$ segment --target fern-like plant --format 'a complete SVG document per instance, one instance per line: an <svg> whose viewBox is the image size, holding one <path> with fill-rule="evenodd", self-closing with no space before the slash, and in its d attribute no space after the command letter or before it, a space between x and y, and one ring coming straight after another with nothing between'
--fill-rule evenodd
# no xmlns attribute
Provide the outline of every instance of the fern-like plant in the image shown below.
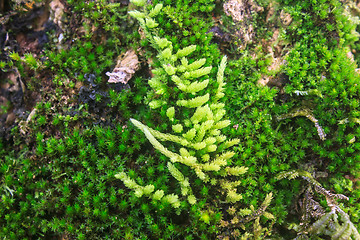
<svg viewBox="0 0 360 240"><path fill-rule="evenodd" d="M224 71L226 66L227 58L223 56L217 71L216 80L210 78L212 67L206 65L207 59L189 59L196 50L197 46L191 45L174 52L172 43L165 38L158 37L157 28L158 24L154 18L162 9L162 4L157 4L149 11L147 10L146 1L132 1L137 6L144 7L142 11L131 11L130 15L138 20L145 34L146 38L158 53L157 57L160 63L158 67L153 70L154 77L148 81L157 97L148 103L151 108L166 111L166 115L172 127L172 133L164 133L151 128L137 120L130 119L133 124L143 132L152 145L169 159L167 166L170 173L178 182L181 188L181 194L191 204L195 204L197 200L192 188L192 181L179 170L179 165L185 165L188 169L193 171L197 177L206 183L220 187L220 191L226 195L225 200L231 203L239 201L242 197L236 190L241 181L229 180L229 176L238 176L243 174L247 171L247 167L229 166L229 159L233 157L236 153L227 149L239 143L238 139L227 140L226 136L221 134L221 130L230 125L230 121L224 118L225 114L224 105L220 100L224 95ZM153 185L141 186L127 176L124 171L115 176L122 180L127 187L135 191L136 197L147 196L155 200L169 202L175 209L180 206L179 196L175 194L165 195L163 190L155 190ZM163 142L173 142L179 151L170 151ZM170 91L173 95L170 100L169 96ZM187 119L184 113L190 114Z"/></svg>

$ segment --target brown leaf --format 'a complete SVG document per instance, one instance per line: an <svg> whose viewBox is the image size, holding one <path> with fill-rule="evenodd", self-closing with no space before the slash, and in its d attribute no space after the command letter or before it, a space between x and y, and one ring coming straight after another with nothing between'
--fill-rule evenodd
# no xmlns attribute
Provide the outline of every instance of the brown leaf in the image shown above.
<svg viewBox="0 0 360 240"><path fill-rule="evenodd" d="M106 75L110 77L109 78L108 82L111 83L122 83L127 84L127 82L131 79L133 75L139 68L139 61L137 55L136 56L134 49L133 51L132 49L127 51L123 57L119 58L115 67L111 73L107 71Z"/></svg>

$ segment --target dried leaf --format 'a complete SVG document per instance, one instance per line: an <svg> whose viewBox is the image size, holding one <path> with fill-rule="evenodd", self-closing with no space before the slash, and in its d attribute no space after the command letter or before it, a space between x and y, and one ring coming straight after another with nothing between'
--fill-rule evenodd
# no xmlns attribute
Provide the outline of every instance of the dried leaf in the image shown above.
<svg viewBox="0 0 360 240"><path fill-rule="evenodd" d="M130 49L132 50L128 50L122 58L119 58L115 67L111 73L107 71L106 75L110 77L109 78L108 82L111 83L120 83L127 84L127 82L131 79L133 75L139 68L139 61L137 55L136 55L134 50Z"/></svg>

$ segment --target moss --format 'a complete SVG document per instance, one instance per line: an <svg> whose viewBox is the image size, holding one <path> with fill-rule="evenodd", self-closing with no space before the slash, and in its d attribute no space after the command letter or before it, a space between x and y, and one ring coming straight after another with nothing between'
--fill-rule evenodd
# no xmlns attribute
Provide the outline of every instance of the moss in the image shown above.
<svg viewBox="0 0 360 240"><path fill-rule="evenodd" d="M331 194L343 194L349 198L340 201L339 219L338 228L349 222L359 229L360 212L359 163L360 118L358 108L359 91L358 58L358 9L350 3L330 0L318 1L258 1L249 7L251 13L244 22L234 22L232 17L225 14L222 3L215 1L153 1L153 6L161 2L163 8L147 26L156 25L156 36L171 42L173 52L155 50L144 37L137 24L126 12L135 9L133 4L69 0L65 4L63 19L69 22L60 34L60 25L40 33L28 26L34 26L34 16L44 9L44 2L37 1L32 5L12 1L1 11L4 27L0 29L1 102L1 111L0 148L0 237L12 239L56 238L93 239L212 239L217 237L286 239L295 238L298 234L311 239L326 239L327 232L318 231L317 225L332 214L321 190L319 194L305 181L274 178L283 172L306 171ZM216 86L194 69L220 65L221 55L227 55L228 63L225 73L225 116L232 124L222 130L223 135L240 140L227 164L239 167L214 174L213 178L221 178L223 174L243 172L240 167L247 168L236 188L243 198L236 203L224 203L221 191L214 181L204 184L189 168L178 163L172 164L183 176L173 170L174 179L168 169L166 157L154 150L145 137L129 122L130 118L138 119L154 130L191 137L193 133L187 131L192 122L203 115L200 110L197 117L193 117L194 109L170 108L179 100L180 105L193 106L193 102L184 101L194 94L214 96L217 90ZM170 76L175 68L186 64L199 81L190 87L179 87L170 78L147 82L152 76L151 70L162 68L163 61L189 45L196 45L192 58L165 68ZM174 210L171 206L172 201L158 201L147 198L139 198L115 178L115 174L124 171L138 184L144 186L151 184L156 189L181 196L186 190L186 180L187 176L198 202L179 197L180 207ZM127 85L108 85L105 73L114 67L118 56L131 48L136 50L141 66ZM301 201L312 198L325 212L321 213L295 211ZM33 40L46 32L49 41L45 47L32 48ZM204 162L209 161L211 152L188 150L189 155L195 155ZM305 225L304 216L308 216L308 225L316 229L307 234L299 227ZM251 41L244 43L243 29L252 29ZM180 151L176 145L168 144L168 150L174 152ZM215 76L217 71L216 67L205 72L210 76ZM19 41L19 31L26 36L26 41ZM148 109L148 104L155 99L152 105L157 109ZM189 74L183 77L188 81L194 80ZM218 144L217 151L227 146ZM325 133L319 138L319 128ZM157 76L164 74L154 71Z"/></svg>

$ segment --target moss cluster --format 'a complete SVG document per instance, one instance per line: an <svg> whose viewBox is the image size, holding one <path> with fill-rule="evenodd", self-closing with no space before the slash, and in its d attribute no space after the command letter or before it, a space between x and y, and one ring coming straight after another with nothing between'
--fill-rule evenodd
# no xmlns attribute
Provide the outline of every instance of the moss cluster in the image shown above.
<svg viewBox="0 0 360 240"><path fill-rule="evenodd" d="M46 31L48 41L41 50L22 50L17 33L41 34L27 25L16 25L16 21L34 19L32 15L48 7L39 1L20 10L18 0L4 8L0 7L4 28L0 29L2 50L0 54L2 102L0 140L0 238L13 239L217 239L325 239L331 238L357 239L360 226L360 118L359 114L360 78L358 71L358 11L354 3L331 0L292 1L286 0L247 2L243 6L251 12L246 22L240 23L225 15L222 4L214 0L191 1L154 0L150 5L146 0L122 1L86 1L68 0L64 5L62 21L69 22ZM134 49L140 60L139 68L128 84L108 83L106 74L115 66L117 57L130 48ZM242 43L243 36L237 35L239 26L252 29L252 42ZM235 2L226 6L236 8ZM274 70L275 61L281 65Z"/></svg>

